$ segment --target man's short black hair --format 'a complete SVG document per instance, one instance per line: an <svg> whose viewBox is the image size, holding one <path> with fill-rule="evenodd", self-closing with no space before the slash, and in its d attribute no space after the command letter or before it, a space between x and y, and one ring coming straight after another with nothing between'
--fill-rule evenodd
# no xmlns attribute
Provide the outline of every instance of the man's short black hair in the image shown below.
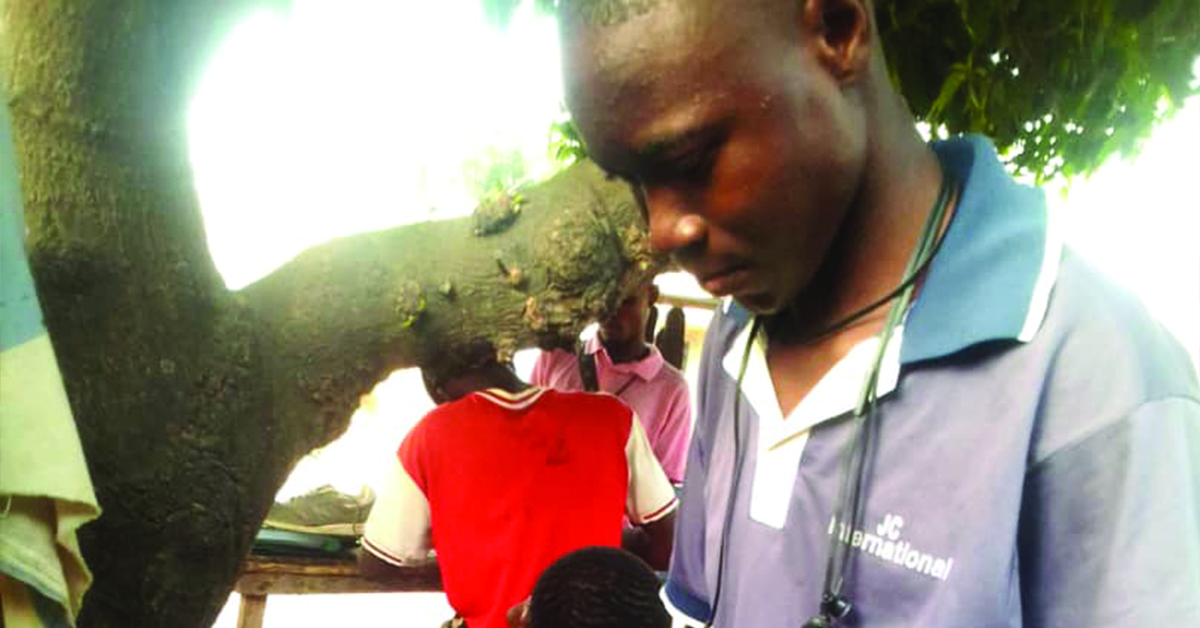
<svg viewBox="0 0 1200 628"><path fill-rule="evenodd" d="M657 6L663 0L560 0L558 4L560 14L571 20L585 24L605 26L621 24L633 18L648 12Z"/></svg>
<svg viewBox="0 0 1200 628"><path fill-rule="evenodd" d="M671 620L658 596L659 580L651 568L639 558L624 550L608 547L588 547L565 555L544 571L535 585L529 608L529 628L670 628Z"/></svg>

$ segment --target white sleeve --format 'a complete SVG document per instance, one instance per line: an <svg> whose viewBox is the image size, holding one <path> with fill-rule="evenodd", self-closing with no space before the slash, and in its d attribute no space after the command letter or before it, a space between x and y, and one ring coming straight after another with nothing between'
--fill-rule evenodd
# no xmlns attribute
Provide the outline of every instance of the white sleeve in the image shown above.
<svg viewBox="0 0 1200 628"><path fill-rule="evenodd" d="M688 615L676 607L667 594L667 589L665 585L659 589L659 597L671 619L671 628L692 628L706 627L711 624L705 621L699 620Z"/></svg>
<svg viewBox="0 0 1200 628"><path fill-rule="evenodd" d="M674 511L677 503L674 490L650 446L640 421L635 412L631 415L632 424L626 447L626 454L629 477L626 510L630 522L636 525L644 525L658 520Z"/></svg>
<svg viewBox="0 0 1200 628"><path fill-rule="evenodd" d="M424 494L406 471L398 456L394 456L393 461L366 522L362 544L363 549L385 562L398 566L405 566L428 561L431 547L431 521L429 504Z"/></svg>

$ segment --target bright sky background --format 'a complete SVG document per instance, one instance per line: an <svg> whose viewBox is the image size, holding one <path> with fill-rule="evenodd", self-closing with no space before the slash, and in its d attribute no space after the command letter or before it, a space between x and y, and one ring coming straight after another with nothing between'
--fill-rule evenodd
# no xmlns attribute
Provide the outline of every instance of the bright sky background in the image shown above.
<svg viewBox="0 0 1200 628"><path fill-rule="evenodd" d="M465 214L475 206L462 175L463 164L487 148L520 151L536 173L549 171L548 125L559 114L562 95L554 23L523 8L503 33L486 24L475 0L400 2L390 0L296 0L290 13L258 12L237 25L209 65L190 113L192 155L211 251L228 286L237 289L260 278L306 248L334 237L417 221ZM1176 334L1200 365L1200 98L1193 98L1174 119L1157 131L1134 162L1112 161L1089 180L1076 180L1067 198L1059 186L1047 190L1052 206L1065 220L1068 242L1122 284L1140 295L1154 314ZM376 389L374 406L357 412L347 437L303 462L280 494L285 498L326 481L348 491L377 473L375 461L383 461L408 428L429 407L414 370L397 374ZM347 599L325 601L271 600L276 625L310 625L322 611L337 617ZM429 626L449 617L440 595L404 597L408 612L426 615ZM354 603L370 617L395 617L393 596L370 596ZM665 291L686 294L700 292L688 275L676 274L659 279ZM228 608L217 626L232 626L237 610ZM384 407L406 409L401 421Z"/></svg>
<svg viewBox="0 0 1200 628"><path fill-rule="evenodd" d="M522 8L506 32L487 26L475 0L441 0L420 3L389 0L296 0L290 14L263 12L252 15L234 29L211 63L190 111L191 150L213 256L229 287L238 288L266 274L307 247L333 237L405 223L468 213L475 205L461 179L462 164L489 146L522 150L527 161L546 170L549 124L560 111L561 93L554 23Z"/></svg>
<svg viewBox="0 0 1200 628"><path fill-rule="evenodd" d="M505 32L487 25L475 0L444 0L416 3L387 0L296 0L290 13L261 12L250 16L235 28L212 61L193 104L190 119L193 158L212 254L228 285L235 289L262 277L304 249L336 236L468 212L475 206L462 177L462 165L488 147L520 150L535 170L548 171L548 125L559 113L562 94L554 22L523 7ZM1135 162L1111 161L1089 180L1076 180L1068 198L1051 188L1050 201L1068 217L1068 242L1141 296L1196 356L1200 353L1200 98L1193 98L1176 117L1155 134Z"/></svg>

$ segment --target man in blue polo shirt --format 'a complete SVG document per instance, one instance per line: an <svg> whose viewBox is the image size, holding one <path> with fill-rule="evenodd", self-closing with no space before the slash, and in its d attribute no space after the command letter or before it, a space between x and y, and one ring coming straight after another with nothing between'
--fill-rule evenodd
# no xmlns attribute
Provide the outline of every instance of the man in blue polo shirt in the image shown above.
<svg viewBox="0 0 1200 628"><path fill-rule="evenodd" d="M1200 625L1200 388L1185 352L1139 305L1062 247L1040 191L1015 184L985 138L963 138L928 146L916 133L911 115L889 81L871 3L866 0L561 0L560 15L568 104L596 163L632 184L647 211L653 246L671 254L711 292L732 297L709 327L671 571L662 595L680 624L744 628L844 626L991 627Z"/></svg>

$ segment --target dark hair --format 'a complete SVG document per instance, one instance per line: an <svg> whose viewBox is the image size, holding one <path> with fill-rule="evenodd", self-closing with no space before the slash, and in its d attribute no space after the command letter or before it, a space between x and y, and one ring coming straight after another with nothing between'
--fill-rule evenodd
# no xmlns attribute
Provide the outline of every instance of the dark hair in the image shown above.
<svg viewBox="0 0 1200 628"><path fill-rule="evenodd" d="M658 596L659 580L651 568L639 558L623 550L607 547L588 547L565 555L545 570L536 583L530 603L529 628L670 628L671 620Z"/></svg>
<svg viewBox="0 0 1200 628"><path fill-rule="evenodd" d="M560 15L567 19L589 25L606 26L621 24L633 18L647 13L660 3L660 0L560 0L558 4Z"/></svg>
<svg viewBox="0 0 1200 628"><path fill-rule="evenodd" d="M454 380L498 366L512 368L511 361L500 361L493 343L481 337L468 342L464 345L456 346L453 351L445 351L433 356L421 364L422 379L428 394L437 404L453 400L444 389Z"/></svg>

